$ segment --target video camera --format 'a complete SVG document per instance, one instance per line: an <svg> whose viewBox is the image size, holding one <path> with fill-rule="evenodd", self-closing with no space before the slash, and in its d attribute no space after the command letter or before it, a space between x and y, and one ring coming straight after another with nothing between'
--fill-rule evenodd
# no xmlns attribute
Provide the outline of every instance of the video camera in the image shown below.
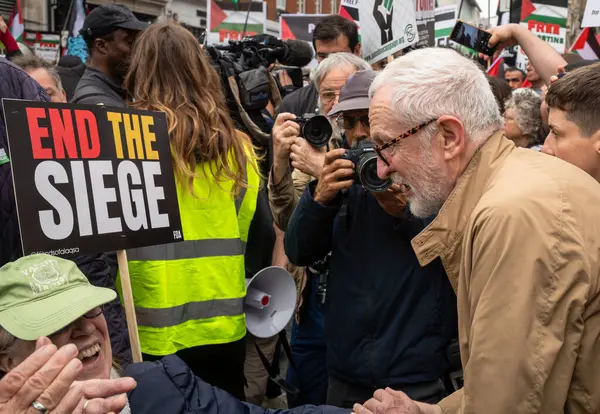
<svg viewBox="0 0 600 414"><path fill-rule="evenodd" d="M229 45L213 46L205 48L211 59L211 63L222 79L229 112L237 128L249 134L258 145L264 148L268 147L270 136L270 129L262 113L271 100L275 108L279 105L283 96L293 90L303 86L301 67L308 65L313 60L313 51L311 46L303 41L291 40L283 41L271 35L261 34L255 36L247 37L240 41L229 41ZM283 88L267 69L275 62L295 68L287 72L292 79L294 84L292 88Z"/></svg>
<svg viewBox="0 0 600 414"><path fill-rule="evenodd" d="M365 139L358 142L357 147L348 150L339 158L352 161L355 165L354 172L354 177L355 181L360 182L369 192L382 192L389 188L392 184L392 180L390 178L383 180L378 177L377 170L377 155L371 142Z"/></svg>

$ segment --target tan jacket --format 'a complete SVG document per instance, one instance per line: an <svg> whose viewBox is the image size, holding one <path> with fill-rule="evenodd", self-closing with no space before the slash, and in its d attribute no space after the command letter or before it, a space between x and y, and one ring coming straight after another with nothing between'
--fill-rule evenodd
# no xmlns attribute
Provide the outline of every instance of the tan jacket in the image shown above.
<svg viewBox="0 0 600 414"><path fill-rule="evenodd" d="M439 403L445 413L510 414L600 413L600 184L583 171L556 158L526 149L518 149L499 131L476 153L436 218L412 243L422 266L440 256L458 299L459 333L465 387Z"/></svg>

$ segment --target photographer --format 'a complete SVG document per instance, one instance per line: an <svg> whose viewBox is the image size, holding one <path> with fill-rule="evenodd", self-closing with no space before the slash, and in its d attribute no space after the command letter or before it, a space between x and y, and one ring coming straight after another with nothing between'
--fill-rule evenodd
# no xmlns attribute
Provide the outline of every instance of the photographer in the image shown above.
<svg viewBox="0 0 600 414"><path fill-rule="evenodd" d="M378 388L390 387L405 392L417 401L436 402L445 396L446 390L441 380L450 368L444 351L457 332L456 299L439 260L422 268L415 257L410 240L424 228L424 221L405 216L403 188L387 179L382 180L377 177L376 156L370 141L368 89L375 76L374 71L360 71L351 76L341 90L338 103L328 115L338 115L337 121L345 128L348 147L353 149L333 149L326 154L324 167L318 182L309 184L289 222L285 238L285 248L290 262L300 266L308 265L331 251L330 268L325 306L327 365L329 375L328 404L350 408L356 402L369 397Z"/></svg>
<svg viewBox="0 0 600 414"><path fill-rule="evenodd" d="M360 57L362 50L359 41L358 28L355 23L338 15L330 15L322 19L316 26L313 33L313 46L316 52L317 60L319 64L332 54L344 52L353 54ZM318 107L318 93L313 81L310 84L286 96L277 110L278 114L287 112L299 116L303 116L309 113L314 114L319 112Z"/></svg>
<svg viewBox="0 0 600 414"><path fill-rule="evenodd" d="M325 277L328 270L327 260L323 260L327 253L317 259L322 263L314 264L306 270L289 265L288 269L295 277L300 294L297 306L299 310L292 331L292 352L298 372L292 369L288 370L288 381L301 389L297 399L288 398L291 407L302 404L321 404L325 402L327 387L327 377L325 355L325 343L321 300L317 296L319 280ZM303 121L303 127L297 123L296 117L289 113L281 113L278 118L273 130L273 141L275 160L269 178L269 199L275 222L283 231L307 184L311 179L320 176L325 154L325 147L314 147L304 138L300 137L302 130L306 131L307 123ZM314 83L320 94L319 104L321 113L328 113L336 103L341 86L352 73L371 68L365 61L349 53L337 53L324 60L319 66L315 75ZM338 127L329 141L329 147L337 148L342 145ZM327 127L333 127L326 119Z"/></svg>

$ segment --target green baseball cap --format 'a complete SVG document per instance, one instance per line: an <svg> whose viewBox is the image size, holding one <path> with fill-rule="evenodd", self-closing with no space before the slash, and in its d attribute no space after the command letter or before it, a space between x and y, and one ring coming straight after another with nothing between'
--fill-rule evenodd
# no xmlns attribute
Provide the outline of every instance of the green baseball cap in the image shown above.
<svg viewBox="0 0 600 414"><path fill-rule="evenodd" d="M72 261L44 254L36 254L23 257L0 268L0 325L15 337L24 340L35 340L42 336L48 336L67 326L91 310L114 299L117 295L113 290L92 286L85 276Z"/></svg>

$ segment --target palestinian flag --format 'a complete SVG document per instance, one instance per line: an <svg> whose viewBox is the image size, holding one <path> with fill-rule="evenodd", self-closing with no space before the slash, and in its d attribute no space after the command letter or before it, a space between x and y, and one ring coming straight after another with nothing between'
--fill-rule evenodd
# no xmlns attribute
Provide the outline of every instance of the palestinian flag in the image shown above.
<svg viewBox="0 0 600 414"><path fill-rule="evenodd" d="M239 3L237 2L217 2L214 0L209 0L209 32L216 36L208 39L210 44L223 42L227 39L238 40L244 35L249 36L264 33L266 26L266 8L264 2Z"/></svg>
<svg viewBox="0 0 600 414"><path fill-rule="evenodd" d="M594 28L590 27L586 27L580 34L579 36L572 46L570 51L575 52L580 55L583 59L590 60L596 60L600 59L600 46Z"/></svg>
<svg viewBox="0 0 600 414"><path fill-rule="evenodd" d="M490 66L487 70L487 74L491 76L498 76L500 67L503 65L504 61L503 57L498 57Z"/></svg>
<svg viewBox="0 0 600 414"><path fill-rule="evenodd" d="M342 0L340 3L339 13L338 14L343 17L354 22L359 29L359 42L360 40L360 28L359 9L354 1L349 2Z"/></svg>
<svg viewBox="0 0 600 414"><path fill-rule="evenodd" d="M17 42L21 42L24 30L23 13L22 14L21 1L17 0L14 7L10 18L9 27L11 31L11 34Z"/></svg>

